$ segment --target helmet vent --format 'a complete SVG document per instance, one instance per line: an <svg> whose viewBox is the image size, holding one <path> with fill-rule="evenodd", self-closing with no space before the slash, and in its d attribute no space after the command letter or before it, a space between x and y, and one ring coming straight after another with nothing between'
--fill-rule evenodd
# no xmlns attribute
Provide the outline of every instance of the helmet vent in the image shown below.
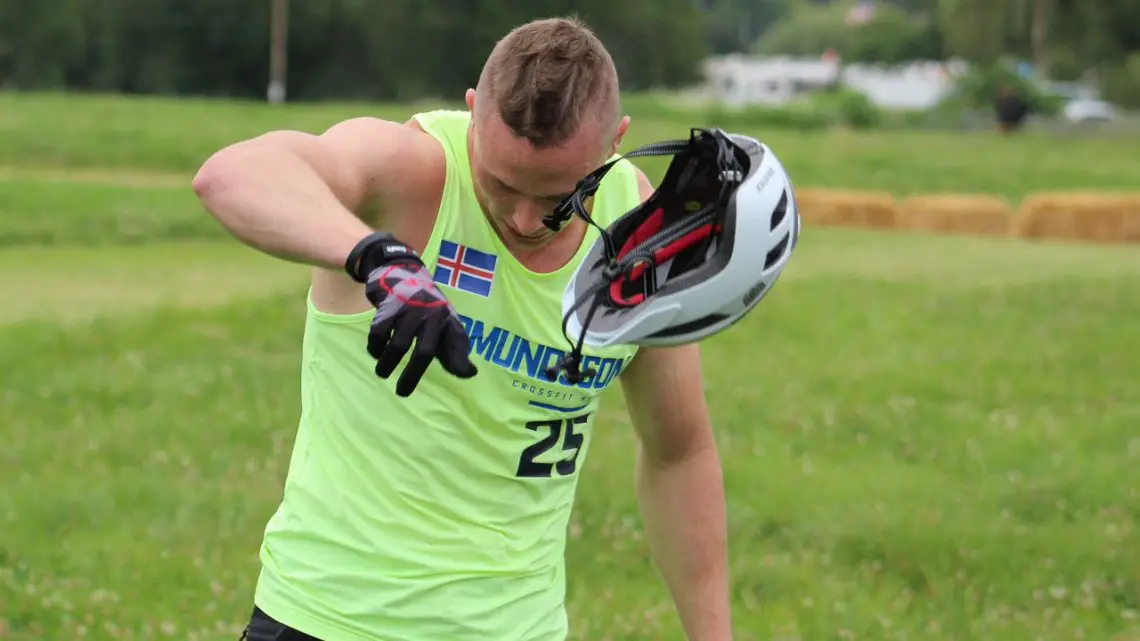
<svg viewBox="0 0 1140 641"><path fill-rule="evenodd" d="M781 257L785 252L790 238L790 234L785 234L783 238L767 253L764 268L765 271L771 268Z"/></svg>
<svg viewBox="0 0 1140 641"><path fill-rule="evenodd" d="M709 326L723 321L728 317L723 314L713 313L697 319L668 328L659 331L654 334L655 337L666 338L671 336L682 335L692 332L699 331Z"/></svg>
<svg viewBox="0 0 1140 641"><path fill-rule="evenodd" d="M778 225L783 221L787 213L788 197L786 189L782 194L781 198L771 217L770 230L775 230Z"/></svg>

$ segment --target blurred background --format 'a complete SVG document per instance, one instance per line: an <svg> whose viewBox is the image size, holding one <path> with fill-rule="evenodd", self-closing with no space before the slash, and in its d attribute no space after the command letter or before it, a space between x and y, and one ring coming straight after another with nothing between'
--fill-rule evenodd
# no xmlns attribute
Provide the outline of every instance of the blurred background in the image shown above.
<svg viewBox="0 0 1140 641"><path fill-rule="evenodd" d="M1000 107L1010 120L1027 119L1055 124L1119 121L1140 102L1140 0L624 0L620 3L597 0L333 0L298 2L279 0L0 0L0 90L59 90L282 99L403 101L458 97L473 82L492 43L514 25L537 16L574 12L592 25L613 51L626 91L664 93L682 104L765 107L755 118L778 124L817 125L835 117L866 127L881 120L952 128L992 122L996 104L1013 96L1025 105Z"/></svg>
<svg viewBox="0 0 1140 641"><path fill-rule="evenodd" d="M190 185L200 164L222 146L281 127L318 133L343 118L366 115L402 120L421 110L462 104L496 38L529 19L576 12L598 32L616 58L632 123L625 147L687 135L691 126L719 126L767 141L791 174L805 225L802 240L775 290L742 323L702 343L705 390L724 463L729 512L733 604L738 641L1139 641L1140 637L1140 129L1140 0L0 0L0 641L234 640L249 616L262 530L278 504L301 409L297 383L309 270L241 246L204 212ZM650 562L633 487L634 436L616 386L601 408L568 530L568 606L573 640L683 640L671 600ZM668 159L636 159L652 180L660 179Z"/></svg>

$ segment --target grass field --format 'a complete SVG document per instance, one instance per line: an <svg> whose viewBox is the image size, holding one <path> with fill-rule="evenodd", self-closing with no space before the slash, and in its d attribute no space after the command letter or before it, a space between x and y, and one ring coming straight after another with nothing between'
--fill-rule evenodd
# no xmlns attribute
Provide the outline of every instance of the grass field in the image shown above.
<svg viewBox="0 0 1140 641"><path fill-rule="evenodd" d="M1140 254L1133 248L809 229L779 290L741 325L705 343L707 391L725 462L730 505L735 618L739 640L1138 641L1140 631ZM0 96L0 336L0 423L6 447L0 450L0 640L235 639L249 610L261 530L276 505L298 417L297 378L306 270L258 255L221 235L194 204L188 174L212 147L278 123L317 129L351 108L253 106ZM936 135L764 132L779 142L804 185L912 190L969 189L1017 198L1038 188L1128 188L1140 169L1134 141ZM633 440L619 393L609 396L583 475L569 547L573 639L680 639L678 621L645 552L632 487ZM691 123L642 119L654 135L673 135Z"/></svg>
<svg viewBox="0 0 1140 641"><path fill-rule="evenodd" d="M756 135L772 145L802 187L822 186L861 189L885 189L901 195L924 191L995 193L1015 200L1032 191L1077 189L1136 189L1140 159L1135 152L1137 141L1105 136L1054 136L1034 134L1005 139L988 132L889 131L858 133L843 131L785 131L739 121L713 121L698 113L684 121L645 101L632 98L627 106L632 119L627 148L652 141L687 136L690 126L720 126ZM210 152L241 137L280 127L318 132L342 118L364 114L404 120L416 110L416 106L343 104L279 107L265 104L206 101L119 100L111 98L72 98L53 95L19 96L0 94L0 176L43 178L58 174L59 168L82 169L87 180L112 173L117 183L183 184ZM638 161L652 177L659 177L668 160L655 158Z"/></svg>

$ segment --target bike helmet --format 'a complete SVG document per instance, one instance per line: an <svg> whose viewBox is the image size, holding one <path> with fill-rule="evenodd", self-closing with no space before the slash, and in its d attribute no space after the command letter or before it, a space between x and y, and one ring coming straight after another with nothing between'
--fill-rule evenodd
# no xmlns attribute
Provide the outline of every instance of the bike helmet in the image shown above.
<svg viewBox="0 0 1140 641"><path fill-rule="evenodd" d="M674 155L662 181L650 198L603 230L592 220L583 203L598 190L603 176L618 160L607 163L582 180L575 191L544 220L548 227L556 230L576 213L601 231L600 237L572 277L563 295L563 330L573 349L546 373L552 381L564 370L569 380L579 381L593 373L579 371L582 345L603 346L622 344L665 346L697 342L736 324L767 295L784 269L798 240L801 225L790 178L771 149L756 139L715 129L692 129L689 139L656 143L638 148L622 157Z"/></svg>

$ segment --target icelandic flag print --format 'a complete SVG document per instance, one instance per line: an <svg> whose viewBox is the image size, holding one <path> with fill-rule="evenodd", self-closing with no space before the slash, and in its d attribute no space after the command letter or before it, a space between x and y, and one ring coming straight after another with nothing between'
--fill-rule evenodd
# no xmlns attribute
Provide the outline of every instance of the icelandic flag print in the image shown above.
<svg viewBox="0 0 1140 641"><path fill-rule="evenodd" d="M451 241L445 240L441 242L439 255L433 277L435 283L489 298L495 273L497 258L494 254L485 253Z"/></svg>

